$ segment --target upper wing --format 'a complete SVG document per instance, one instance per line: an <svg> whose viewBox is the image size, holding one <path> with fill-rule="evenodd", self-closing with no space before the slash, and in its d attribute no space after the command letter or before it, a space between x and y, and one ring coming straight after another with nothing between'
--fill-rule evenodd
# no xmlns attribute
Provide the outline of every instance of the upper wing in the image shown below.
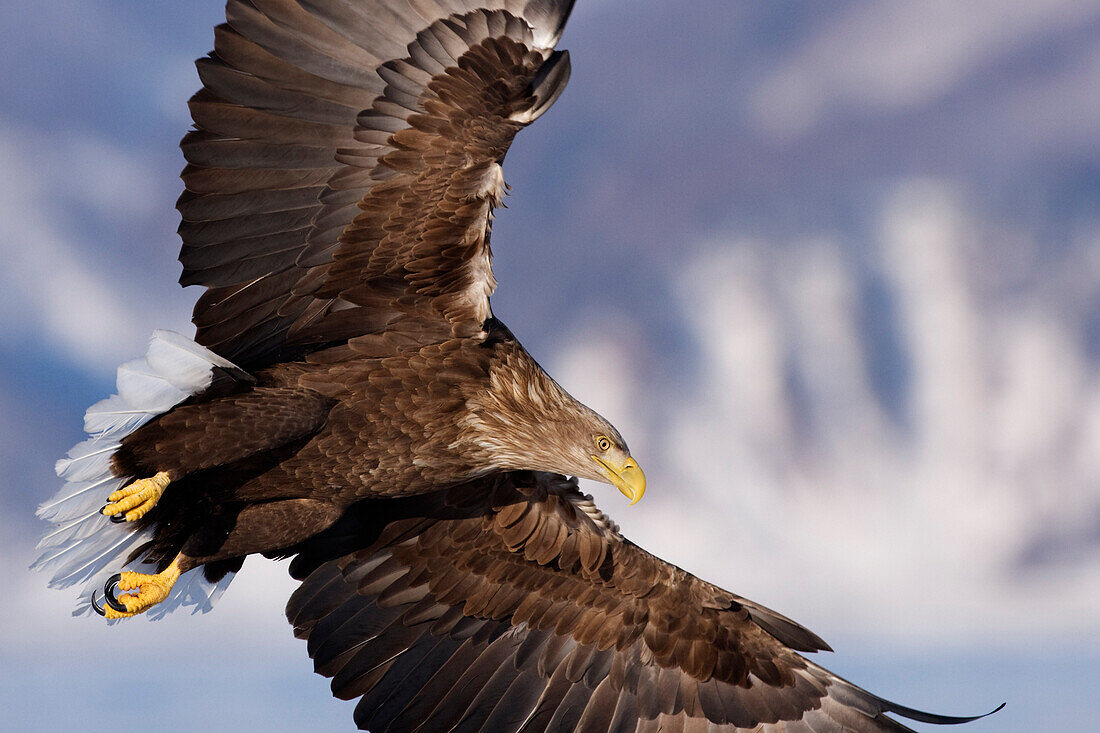
<svg viewBox="0 0 1100 733"><path fill-rule="evenodd" d="M548 475L516 474L483 480L436 495L361 505L338 525L301 548L291 572L305 579L288 604L287 614L299 636L306 638L317 672L332 678L333 694L344 699L362 697L355 710L356 724L375 733L398 730L541 731L741 731L807 733L826 731L906 731L886 711L937 724L966 721L902 708L858 688L795 653L828 648L817 636L781 615L708 584L628 543L573 483Z"/></svg>
<svg viewBox="0 0 1100 733"><path fill-rule="evenodd" d="M196 64L204 87L189 102L196 128L183 139L185 192L180 199L183 283L207 286L195 307L196 340L242 367L257 367L287 353L390 329L404 317L436 323L440 332L471 333L489 316L488 296L495 286L489 264L488 226L504 188L500 165L515 133L543 113L563 90L569 75L568 56L554 49L574 0L228 0L226 23L215 30L215 50Z"/></svg>

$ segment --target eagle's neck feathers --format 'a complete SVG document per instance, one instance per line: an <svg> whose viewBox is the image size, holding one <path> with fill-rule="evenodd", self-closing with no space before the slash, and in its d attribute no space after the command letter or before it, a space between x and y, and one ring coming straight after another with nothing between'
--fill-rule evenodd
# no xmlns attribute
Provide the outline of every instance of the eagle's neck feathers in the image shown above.
<svg viewBox="0 0 1100 733"><path fill-rule="evenodd" d="M610 427L603 418L571 396L559 385L525 352L518 349L493 362L483 388L468 397L456 449L467 450L482 464L498 469L536 470L589 477L591 461L589 444L595 435Z"/></svg>

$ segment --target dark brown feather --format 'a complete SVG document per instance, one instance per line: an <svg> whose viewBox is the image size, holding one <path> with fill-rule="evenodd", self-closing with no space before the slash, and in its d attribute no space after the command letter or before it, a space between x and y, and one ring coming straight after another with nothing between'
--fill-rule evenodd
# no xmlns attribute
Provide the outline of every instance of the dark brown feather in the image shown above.
<svg viewBox="0 0 1100 733"><path fill-rule="evenodd" d="M406 730L417 721L430 721L430 730L519 730L594 730L698 730L817 731L822 730L903 731L908 729L884 716L888 711L942 724L964 720L911 711L869 694L808 661L754 620L784 618L751 602L721 604L729 594L663 562L623 540L609 521L568 481L550 474L501 474L443 492L400 500L370 501L354 506L334 528L301 546L291 572L304 580L287 607L297 634L308 638L322 673L336 676L333 687L339 696L350 689L329 657L316 656L318 636L340 648L378 646L376 657L392 656L400 646L415 650L431 644L433 669L420 671L420 680L434 672L418 691L407 686L427 652L396 652L404 684L396 687L385 673L369 681L390 687L383 705L367 691L356 712L357 722L373 731ZM343 619L348 607L379 613L378 597L432 609L431 618L442 618L439 605L464 614L477 631L459 647L440 644L464 627L403 618L406 629L389 639L354 633L345 621L326 623L327 618ZM601 576L582 564L525 552L529 544L548 542L563 547L557 532L541 532L542 525L560 525L567 534L596 541L610 569ZM401 542L387 541L379 522L404 526L417 521L415 535L399 532ZM781 635L804 642L817 637L785 618ZM352 580L357 568L379 556L388 558L371 572L370 582ZM333 583L333 567L340 567L344 587ZM347 540L341 547L325 539L330 534ZM409 572L383 570L395 564ZM605 635L606 647L591 641ZM311 606L329 610L307 614Z"/></svg>
<svg viewBox="0 0 1100 733"><path fill-rule="evenodd" d="M183 140L185 195L180 199L183 281L211 289L196 305L197 340L248 370L373 332L374 311L421 311L416 323L427 317L446 325L448 334L471 336L491 314L487 300L495 285L488 263L488 226L503 190L499 166L516 131L541 115L569 80L566 57L551 51L573 0L530 2L499 0L497 10L472 10L453 0L408 7L378 1L369 5L318 0L230 0L226 24L216 29L214 53L197 63L204 87L190 102L196 129ZM387 287L382 302L369 284L395 279L402 284L398 293ZM370 313L360 317L343 315L348 304ZM387 327L398 330L415 322L396 318Z"/></svg>
<svg viewBox="0 0 1100 733"><path fill-rule="evenodd" d="M614 427L559 388L491 313L490 223L505 191L501 164L516 133L547 110L569 81L568 55L553 50L573 0L461 0L230 0L211 55L197 63L203 89L190 101L195 127L183 140L182 282L207 288L195 305L196 340L252 373L215 381L125 437L111 464L120 478L169 473L170 487L137 526L153 537L133 554L185 572L203 564L214 575L236 569L246 554L297 555L291 570L302 582L286 613L337 697L358 698L355 722L372 730L615 730L904 731L883 714L890 711L931 722L961 722L896 706L846 682L795 653L827 648L814 634L779 614L708 584L636 548L562 473L607 479L592 459L592 441L625 460L630 454Z"/></svg>

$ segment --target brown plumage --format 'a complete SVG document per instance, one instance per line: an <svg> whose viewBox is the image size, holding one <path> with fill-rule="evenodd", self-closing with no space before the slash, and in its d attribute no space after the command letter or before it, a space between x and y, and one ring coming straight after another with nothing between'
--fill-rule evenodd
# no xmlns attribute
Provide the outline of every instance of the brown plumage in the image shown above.
<svg viewBox="0 0 1100 733"><path fill-rule="evenodd" d="M504 327L490 319L482 338L449 338L439 343L397 345L389 354L368 357L347 346L318 351L297 362L280 364L257 371L254 382L217 385L123 438L111 461L116 476L138 477L166 471L174 484L159 506L141 521L155 529L152 544L145 547L164 565L183 552L182 569L287 547L319 532L359 499L425 493L501 470L534 469L606 480L591 454L628 455L621 436L607 421L572 398L547 376ZM603 452L597 444L602 437L611 443ZM293 501L294 513L280 503ZM166 509L175 498L173 514Z"/></svg>
<svg viewBox="0 0 1100 733"><path fill-rule="evenodd" d="M376 731L693 731L814 733L818 731L908 731L883 713L892 712L931 723L960 723L971 719L930 715L885 701L832 674L797 653L829 649L818 636L777 613L700 580L629 543L573 482L556 475L515 472L497 475L429 495L357 505L332 528L298 547L290 571L303 582L288 604L286 613L298 636L305 638L317 672L332 678L332 693L343 699L360 698L354 717L360 728Z"/></svg>
<svg viewBox="0 0 1100 733"><path fill-rule="evenodd" d="M896 706L840 679L797 654L828 648L818 637L787 618L701 581L631 545L565 474L609 482L637 500L645 482L617 430L554 383L493 314L489 240L493 209L506 193L501 164L515 134L550 107L569 79L568 56L554 50L573 0L230 0L211 55L198 63L203 88L190 102L196 129L183 138L182 283L206 287L195 307L196 343L160 332L146 357L119 369L119 395L91 408L85 421L94 437L57 465L69 484L39 514L60 524L44 541L39 567L58 568L53 584L98 583L121 565L162 572L106 581L114 618L186 602L208 608L213 591L180 591L181 577L217 582L251 553L296 557L290 570L304 582L288 604L288 616L338 697L360 698L355 721L370 730L573 731L901 731L887 712L936 723L964 722ZM109 504L104 511L131 524L110 524L95 501L134 478L143 498L140 511ZM113 586L137 591L115 600Z"/></svg>
<svg viewBox="0 0 1100 733"><path fill-rule="evenodd" d="M214 386L126 437L113 459L114 474L136 478L166 471L180 493L206 497L204 512L189 516L181 505L170 527L153 511L145 524L161 526L148 550L165 565L182 551L182 569L294 544L321 530L359 498L425 493L502 469L535 469L615 482L630 455L614 426L561 390L492 314L489 224L505 190L500 164L516 132L543 113L568 80L568 57L551 49L571 3L531 11L540 25L502 9L450 13L420 26L406 47L350 86L322 76L323 54L300 55L307 34L270 45L271 23L297 18L331 46L333 32L316 25L329 12L321 7L231 2L212 55L198 65L205 87L191 102L197 130L184 139L186 193L180 199L183 283L208 286L195 308L196 341L253 373L256 381ZM281 500L307 511L292 522ZM286 453L277 462L254 459L273 450ZM595 455L609 459L611 476Z"/></svg>

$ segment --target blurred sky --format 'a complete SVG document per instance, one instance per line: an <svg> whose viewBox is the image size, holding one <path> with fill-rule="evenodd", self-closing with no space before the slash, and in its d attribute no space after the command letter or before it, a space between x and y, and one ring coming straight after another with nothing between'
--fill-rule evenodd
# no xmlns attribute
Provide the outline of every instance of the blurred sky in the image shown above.
<svg viewBox="0 0 1100 733"><path fill-rule="evenodd" d="M580 0L561 45L572 52L573 82L551 112L516 140L504 172L514 192L493 231L499 289L493 308L565 387L616 423L651 478L646 500L633 509L603 485L587 486L631 539L675 564L804 622L839 650L817 661L881 695L938 712L973 715L1008 700L1008 708L971 731L1080 730L1095 719L1091 701L1100 685L1100 3L1095 0L749 1L643 2ZM187 316L198 291L177 288L178 139L189 124L185 101L198 84L191 61L210 49L220 1L56 0L5 10L0 32L0 438L4 620L0 625L0 728L112 730L127 694L160 695L165 706L154 730L352 730L350 704L333 701L281 614L292 584L283 566L252 558L212 614L105 626L98 618L71 619L72 593L44 590L46 578L26 571L43 528L32 511L59 486L51 464L80 439L82 410L112 392L115 366L140 354L154 327L191 333Z"/></svg>

